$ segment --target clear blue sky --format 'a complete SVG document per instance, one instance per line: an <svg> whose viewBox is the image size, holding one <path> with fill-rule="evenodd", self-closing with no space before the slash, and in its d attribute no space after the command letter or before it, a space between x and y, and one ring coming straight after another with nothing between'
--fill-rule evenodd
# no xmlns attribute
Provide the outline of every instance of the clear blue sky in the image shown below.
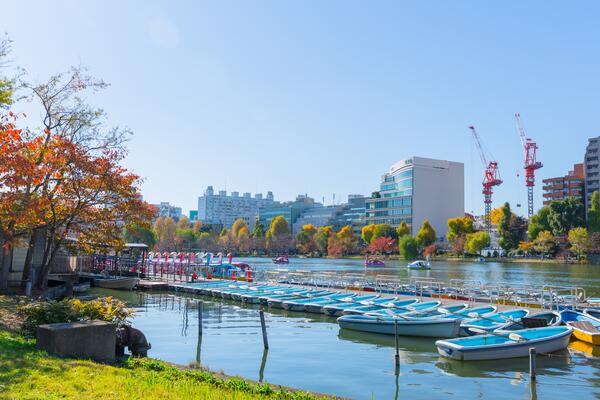
<svg viewBox="0 0 600 400"><path fill-rule="evenodd" d="M526 131L540 143L539 158L546 166L537 174L539 179L566 173L573 163L581 162L588 137L600 135L598 108L600 104L600 2L517 1L505 2L457 1L218 1L210 2L181 1L8 1L1 6L0 26L14 41L13 63L23 66L35 82L75 64L87 65L93 74L111 83L109 90L92 100L109 112L110 123L129 126L135 133L126 164L145 178L143 194L150 202L167 201L190 210L207 185L243 192L274 192L276 199L288 200L303 192L330 203L333 193L342 200L350 193L369 193L377 189L381 174L395 161L413 155L465 162L466 211L483 212L480 182L484 173L467 128L475 123L487 147L498 160L504 184L496 191L494 201L522 202L521 214L527 211L522 169L523 155L514 124L514 112L521 112ZM541 205L541 184L536 189L536 206Z"/></svg>

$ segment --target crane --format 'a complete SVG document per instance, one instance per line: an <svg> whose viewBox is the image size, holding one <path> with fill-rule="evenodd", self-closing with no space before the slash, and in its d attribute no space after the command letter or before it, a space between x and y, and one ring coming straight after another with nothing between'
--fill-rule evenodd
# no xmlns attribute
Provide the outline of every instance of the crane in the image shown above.
<svg viewBox="0 0 600 400"><path fill-rule="evenodd" d="M488 161L483 150L479 136L474 126L468 127L471 131L475 144L480 156L480 158L485 169L483 182L482 183L483 187L485 215L485 223L488 233L491 229L491 210L493 187L500 185L503 181L499 178L498 163L495 161Z"/></svg>
<svg viewBox="0 0 600 400"><path fill-rule="evenodd" d="M533 192L535 184L535 171L544 165L536 160L537 144L531 138L527 138L521 123L521 117L519 113L515 113L515 117L517 129L524 149L525 157L524 170L525 168L525 184L527 188L528 200L528 216L530 220L533 215L534 211L533 196Z"/></svg>

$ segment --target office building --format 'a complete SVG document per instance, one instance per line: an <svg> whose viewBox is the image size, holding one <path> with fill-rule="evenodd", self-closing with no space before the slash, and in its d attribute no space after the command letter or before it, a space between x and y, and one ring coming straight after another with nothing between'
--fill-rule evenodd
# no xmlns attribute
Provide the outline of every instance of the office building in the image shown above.
<svg viewBox="0 0 600 400"><path fill-rule="evenodd" d="M349 195L347 204L342 204L331 222L334 230L337 231L347 225L352 226L353 232L360 237L362 228L365 224L365 211L366 197L362 195L351 194Z"/></svg>
<svg viewBox="0 0 600 400"><path fill-rule="evenodd" d="M282 216L287 220L292 233L297 233L297 227L296 222L298 219L304 212L306 210L314 208L322 208L323 205L314 201L314 199L306 195L298 195L295 201L280 203L275 203L269 206L260 209L257 215L262 224L267 228L269 227L272 219L278 216Z"/></svg>
<svg viewBox="0 0 600 400"><path fill-rule="evenodd" d="M182 207L171 206L169 202L162 202L159 204L150 205L156 209L155 218L164 217L170 217L177 221L182 217Z"/></svg>
<svg viewBox="0 0 600 400"><path fill-rule="evenodd" d="M423 222L427 218L436 231L438 238L445 238L448 218L464 216L464 167L462 163L418 157L410 157L396 163L382 176L379 191L373 193L372 197L366 200L366 224L378 224L385 223L396 227L404 220L411 228L411 234L415 235Z"/></svg>
<svg viewBox="0 0 600 400"><path fill-rule="evenodd" d="M259 213L260 209L274 204L273 193L269 191L264 199L262 194L256 194L253 198L250 193L244 193L241 197L239 192L232 192L228 196L226 191L219 191L216 195L212 186L208 186L204 194L198 198L198 219L207 224L220 224L225 227L230 228L236 219L241 218L245 220L248 226L252 229L254 225L255 218Z"/></svg>
<svg viewBox="0 0 600 400"><path fill-rule="evenodd" d="M584 165L580 163L574 165L573 170L569 171L567 175L558 177L543 179L543 202L544 206L549 205L552 201L559 200L563 200L569 197L574 197L579 198L585 205L585 187L584 182L585 180Z"/></svg>

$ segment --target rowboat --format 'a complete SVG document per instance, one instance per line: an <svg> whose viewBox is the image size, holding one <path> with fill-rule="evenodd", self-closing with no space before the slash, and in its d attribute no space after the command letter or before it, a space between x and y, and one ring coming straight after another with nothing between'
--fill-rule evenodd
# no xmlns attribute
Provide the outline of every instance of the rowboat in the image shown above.
<svg viewBox="0 0 600 400"><path fill-rule="evenodd" d="M522 317L519 322L512 322L498 330L495 332L502 332L519 331L525 329L532 328L536 328L550 326L558 326L562 324L562 318L560 313L555 311L545 311L529 315L526 317Z"/></svg>
<svg viewBox="0 0 600 400"><path fill-rule="evenodd" d="M584 314L592 317L598 319L600 319L600 309L596 308L586 308L588 309L584 309L583 312Z"/></svg>
<svg viewBox="0 0 600 400"><path fill-rule="evenodd" d="M293 289L284 289L286 290L274 291L272 294L270 293L259 297L260 303L264 305L268 305L268 301L276 299L285 298L285 300L293 299L297 296L301 296L311 292L311 290L305 289L299 289L301 290Z"/></svg>
<svg viewBox="0 0 600 400"><path fill-rule="evenodd" d="M360 315L371 312L374 312L388 308L405 308L414 304L418 302L418 299L410 299L406 300L401 300L386 302L375 305L362 305L358 304L354 307L343 310L342 315Z"/></svg>
<svg viewBox="0 0 600 400"><path fill-rule="evenodd" d="M429 302L419 303L415 303L411 305L407 306L403 308L387 308L373 312L366 313L366 315L375 316L393 316L399 314L405 314L411 312L417 316L417 311L424 314L439 307L441 303L440 301L431 301Z"/></svg>
<svg viewBox="0 0 600 400"><path fill-rule="evenodd" d="M428 311L422 311L416 310L406 315L408 316L412 316L424 318L438 318L442 317L453 318L459 318L461 317L459 313L464 312L468 308L468 304L454 304L456 305L451 305L440 307L435 308Z"/></svg>
<svg viewBox="0 0 600 400"><path fill-rule="evenodd" d="M306 312L322 314L325 307L331 305L347 302L347 303L352 302L359 301L363 296L358 296L355 294L348 294L345 297L328 301L320 302L311 302L305 304L304 309Z"/></svg>
<svg viewBox="0 0 600 400"><path fill-rule="evenodd" d="M516 309L493 314L488 314L475 319L465 320L461 326L461 334L467 336L475 334L469 328L474 328L478 330L483 330L487 332L491 332L497 329L501 329L522 318L528 315L529 311L524 309Z"/></svg>
<svg viewBox="0 0 600 400"><path fill-rule="evenodd" d="M580 340L595 345L600 345L600 320L585 314L571 310L562 310L561 315L563 322L574 329L573 335Z"/></svg>
<svg viewBox="0 0 600 400"><path fill-rule="evenodd" d="M325 294L319 297L304 298L298 299L288 300L283 303L283 308L287 310L294 311L304 311L305 304L312 303L318 303L332 301L343 298L348 296L348 293L330 292L329 294Z"/></svg>
<svg viewBox="0 0 600 400"><path fill-rule="evenodd" d="M343 310L350 308L356 307L356 303L364 305L376 305L379 303L383 303L388 301L388 299L381 299L379 295L368 295L370 296L365 296L354 298L352 302L340 302L336 304L328 305L323 307L323 314L330 316L338 317L342 315Z"/></svg>
<svg viewBox="0 0 600 400"><path fill-rule="evenodd" d="M94 278L94 285L100 287L109 289L122 290L132 290L139 283L140 279L136 277L110 277L106 278Z"/></svg>
<svg viewBox="0 0 600 400"><path fill-rule="evenodd" d="M287 297L282 297L270 299L267 301L268 307L279 308L283 308L283 303L287 301L292 300L299 297L302 298L307 298L318 297L322 294L328 292L325 290L315 290L299 295L291 295Z"/></svg>
<svg viewBox="0 0 600 400"><path fill-rule="evenodd" d="M407 317L393 316L345 315L338 318L337 321L341 328L365 332L393 335L395 334L395 323L397 322L398 335L407 336L436 337L438 338L455 337L458 335L460 327L460 319L415 319Z"/></svg>
<svg viewBox="0 0 600 400"><path fill-rule="evenodd" d="M457 360L469 361L474 360L487 360L525 357L529 355L529 348L534 347L538 353L551 353L567 347L573 330L570 326L553 326L539 328L527 329L507 334L488 334L448 340L437 340L435 344L441 356Z"/></svg>

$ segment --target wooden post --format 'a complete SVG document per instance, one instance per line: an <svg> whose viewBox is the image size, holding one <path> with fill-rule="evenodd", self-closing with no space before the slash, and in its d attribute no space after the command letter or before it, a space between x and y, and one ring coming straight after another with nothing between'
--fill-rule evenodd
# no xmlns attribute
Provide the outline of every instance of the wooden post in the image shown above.
<svg viewBox="0 0 600 400"><path fill-rule="evenodd" d="M530 375L530 380L532 381L536 381L537 374L536 373L536 349L532 347L533 348L529 348L529 355Z"/></svg>
<svg viewBox="0 0 600 400"><path fill-rule="evenodd" d="M262 310L259 311L261 325L263 340L264 348L267 349L269 348L267 336L266 325L264 314L264 311Z"/></svg>
<svg viewBox="0 0 600 400"><path fill-rule="evenodd" d="M400 364L399 349L398 330L398 321L396 318L394 321L394 325L395 345L395 366L399 366Z"/></svg>
<svg viewBox="0 0 600 400"><path fill-rule="evenodd" d="M202 334L203 326L202 328L203 322L203 305L202 301L198 301L198 324L199 336L202 336Z"/></svg>

